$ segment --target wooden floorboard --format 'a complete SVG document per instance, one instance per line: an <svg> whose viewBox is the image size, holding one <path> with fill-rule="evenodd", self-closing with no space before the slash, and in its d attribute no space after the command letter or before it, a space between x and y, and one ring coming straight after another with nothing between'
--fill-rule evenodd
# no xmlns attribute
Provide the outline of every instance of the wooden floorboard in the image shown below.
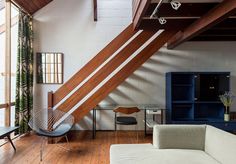
<svg viewBox="0 0 236 164"><path fill-rule="evenodd" d="M113 131L97 131L96 139L92 139L92 131L74 131L70 133L69 138L70 143L68 144L63 141L57 144L45 144L45 146L43 158L43 162L40 162L39 154L41 142L41 138L33 134L28 135L18 138L13 141L17 149L16 153L9 143L6 144L0 147L0 164L36 164L38 163L53 164L109 164L109 149L111 144L119 144L142 143L152 143L152 135L144 137L144 132L142 131L139 132L139 138L137 141L137 133L133 131L119 131L116 133ZM63 147L72 149L69 152L56 145L64 146Z"/></svg>

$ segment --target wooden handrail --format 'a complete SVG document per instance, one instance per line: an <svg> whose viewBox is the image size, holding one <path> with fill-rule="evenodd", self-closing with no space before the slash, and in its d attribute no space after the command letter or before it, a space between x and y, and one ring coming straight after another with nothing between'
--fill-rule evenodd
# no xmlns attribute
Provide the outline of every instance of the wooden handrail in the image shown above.
<svg viewBox="0 0 236 164"><path fill-rule="evenodd" d="M156 33L156 31L143 31L136 37L124 48L113 58L95 74L82 86L77 90L66 100L56 109L58 109L62 111L67 112L71 109L80 101L90 92L96 87L109 75L117 68L123 63L138 49Z"/></svg>
<svg viewBox="0 0 236 164"><path fill-rule="evenodd" d="M100 102L110 93L118 86L127 78L137 69L144 63L156 52L177 32L175 31L169 31L167 30L163 32L158 36L150 43L137 55L124 67L116 74L109 80L99 89L88 99L72 113L75 117L76 121L80 121L84 116Z"/></svg>
<svg viewBox="0 0 236 164"><path fill-rule="evenodd" d="M7 103L5 104L0 104L0 109L3 109L9 107L9 104ZM15 102L11 102L10 106L15 106Z"/></svg>
<svg viewBox="0 0 236 164"><path fill-rule="evenodd" d="M113 54L123 45L133 36L138 32L136 31L134 31L133 28L133 24L131 24L114 39L104 48L91 60L81 69L74 75L61 87L53 94L53 106L55 106L57 104L77 86L92 73Z"/></svg>

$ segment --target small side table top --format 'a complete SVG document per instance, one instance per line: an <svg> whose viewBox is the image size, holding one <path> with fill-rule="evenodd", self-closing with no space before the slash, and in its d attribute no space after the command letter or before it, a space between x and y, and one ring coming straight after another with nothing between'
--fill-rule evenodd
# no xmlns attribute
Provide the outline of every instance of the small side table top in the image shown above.
<svg viewBox="0 0 236 164"><path fill-rule="evenodd" d="M20 127L0 127L0 139L5 138L3 137L7 137L9 141L16 152L16 149L10 137L10 134L18 129Z"/></svg>
<svg viewBox="0 0 236 164"><path fill-rule="evenodd" d="M2 138L8 135L8 134L13 132L17 130L19 127L0 127L0 138Z"/></svg>

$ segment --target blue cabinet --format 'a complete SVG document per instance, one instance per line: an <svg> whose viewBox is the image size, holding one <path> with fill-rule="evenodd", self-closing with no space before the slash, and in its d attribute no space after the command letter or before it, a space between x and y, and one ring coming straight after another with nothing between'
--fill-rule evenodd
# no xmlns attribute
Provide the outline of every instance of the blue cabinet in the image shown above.
<svg viewBox="0 0 236 164"><path fill-rule="evenodd" d="M207 124L212 125L225 130L236 130L236 122L224 122L224 108L223 104L219 101L219 95L225 92L230 90L230 72L170 72L166 74L166 122L170 124Z"/></svg>

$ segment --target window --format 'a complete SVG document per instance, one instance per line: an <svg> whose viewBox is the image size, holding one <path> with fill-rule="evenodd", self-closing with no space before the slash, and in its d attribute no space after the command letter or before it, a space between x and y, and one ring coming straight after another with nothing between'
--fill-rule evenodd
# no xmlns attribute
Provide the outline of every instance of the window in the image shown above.
<svg viewBox="0 0 236 164"><path fill-rule="evenodd" d="M62 84L63 82L63 54L61 53L37 53L37 83L52 84Z"/></svg>
<svg viewBox="0 0 236 164"><path fill-rule="evenodd" d="M3 109L0 109L0 126L4 126L5 122L5 109L6 109L4 104L5 104L5 70L5 12L6 14L5 7L5 2L4 0L0 0L0 60L1 58L0 63L0 104L3 104L0 107Z"/></svg>
<svg viewBox="0 0 236 164"><path fill-rule="evenodd" d="M15 98L16 84L16 73L17 55L18 37L18 16L19 12L17 8L13 5L11 7L11 102L15 102ZM15 125L15 106L11 106L11 110L10 125L13 126Z"/></svg>
<svg viewBox="0 0 236 164"><path fill-rule="evenodd" d="M8 125L14 126L15 110L14 104L15 100L15 96L16 70L17 49L18 31L18 15L19 13L17 8L13 5L11 5L11 12L8 11L10 10L6 7L6 3L5 0L0 0L0 60L0 113L0 126L5 126L3 125L10 126ZM6 30L6 13L10 20L11 17L11 40L10 44L11 54L7 54L6 51L6 41L7 37ZM7 59L6 55L10 56L11 60ZM10 102L12 103L9 103L9 98L6 97L10 94ZM6 67L10 67L11 72L10 70ZM7 76L10 75L10 78Z"/></svg>

